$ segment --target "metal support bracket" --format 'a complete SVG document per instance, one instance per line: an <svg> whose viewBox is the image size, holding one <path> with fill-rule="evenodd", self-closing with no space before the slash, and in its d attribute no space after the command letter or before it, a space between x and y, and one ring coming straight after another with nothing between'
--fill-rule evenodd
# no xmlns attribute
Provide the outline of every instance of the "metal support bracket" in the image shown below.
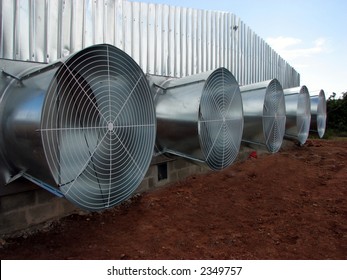
<svg viewBox="0 0 347 280"><path fill-rule="evenodd" d="M46 190L59 197L64 197L63 193L61 192L57 189L52 186L41 181L30 175L26 173L24 173L23 176L25 178L31 182Z"/></svg>

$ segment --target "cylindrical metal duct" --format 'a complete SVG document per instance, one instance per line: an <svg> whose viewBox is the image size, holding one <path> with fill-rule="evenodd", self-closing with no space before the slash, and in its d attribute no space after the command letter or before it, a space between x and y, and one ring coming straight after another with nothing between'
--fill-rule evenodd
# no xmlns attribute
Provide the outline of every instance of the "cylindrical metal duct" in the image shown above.
<svg viewBox="0 0 347 280"><path fill-rule="evenodd" d="M310 99L309 92L306 86L297 87L284 90L286 111L286 124L285 137L298 140L300 144L304 144L308 138L310 125L311 114Z"/></svg>
<svg viewBox="0 0 347 280"><path fill-rule="evenodd" d="M261 145L265 145L268 150L273 153L277 152L280 148L282 144L285 130L286 116L284 93L281 85L277 79L270 80L240 87L243 102L244 120L244 127L242 141L252 144Z"/></svg>
<svg viewBox="0 0 347 280"><path fill-rule="evenodd" d="M157 143L159 150L167 153L184 157L205 164L213 170L220 170L230 165L235 159L239 151L243 127L243 116L242 101L238 84L231 72L224 68L219 68L215 70L179 79L170 79L163 82L156 87L156 94L155 99L158 129L157 134Z"/></svg>
<svg viewBox="0 0 347 280"><path fill-rule="evenodd" d="M155 142L156 124L154 103L150 88L145 75L133 59L124 52L111 45L103 44L89 47L53 64L19 74L17 79L6 78L11 80L2 94L0 105L0 122L1 126L0 147L2 158L0 165L8 167L10 175L20 174L44 187L53 189L62 194L70 201L82 208L90 210L99 210L111 207L125 200L136 189L143 179L151 161Z"/></svg>
<svg viewBox="0 0 347 280"><path fill-rule="evenodd" d="M320 90L318 94L315 94L310 97L311 107L311 123L310 130L318 133L319 137L323 138L325 132L326 126L326 120L327 116L326 107L326 99L324 90Z"/></svg>

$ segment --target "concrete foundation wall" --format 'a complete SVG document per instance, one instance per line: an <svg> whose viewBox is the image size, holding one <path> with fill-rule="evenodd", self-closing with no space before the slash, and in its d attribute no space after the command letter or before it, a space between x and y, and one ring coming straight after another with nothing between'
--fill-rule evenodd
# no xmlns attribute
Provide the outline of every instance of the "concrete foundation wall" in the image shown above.
<svg viewBox="0 0 347 280"><path fill-rule="evenodd" d="M65 216L81 210L72 204L64 198L57 197L45 190L37 187L24 179L19 179L6 186L1 190L0 203L0 235L14 235L19 232L39 224ZM144 179L135 193L146 192L165 185L176 182L194 174L209 172L206 168L193 164L182 159L168 159L159 157L153 161Z"/></svg>
<svg viewBox="0 0 347 280"><path fill-rule="evenodd" d="M0 238L6 236L12 236L19 234L28 229L41 226L46 222L54 220L74 213L82 211L64 198L57 197L45 190L38 187L24 179L21 178L0 189ZM189 176L210 172L213 172L205 167L194 164L181 158L168 158L164 156L153 157L152 163L146 174L144 179L138 188L135 193L139 193L151 191L157 188L166 186L169 184L177 182ZM247 159L251 152L256 151L258 155L268 152L258 146L250 147L242 145L236 161L243 161ZM293 141L283 141L281 150L285 150L288 146L293 145Z"/></svg>

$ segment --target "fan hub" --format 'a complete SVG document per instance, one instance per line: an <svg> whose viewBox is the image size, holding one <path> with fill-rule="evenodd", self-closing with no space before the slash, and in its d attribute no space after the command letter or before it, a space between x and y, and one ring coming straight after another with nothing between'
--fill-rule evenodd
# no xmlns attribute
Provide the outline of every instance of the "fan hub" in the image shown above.
<svg viewBox="0 0 347 280"><path fill-rule="evenodd" d="M114 124L111 122L109 122L107 128L108 126L108 130L111 132L114 131Z"/></svg>

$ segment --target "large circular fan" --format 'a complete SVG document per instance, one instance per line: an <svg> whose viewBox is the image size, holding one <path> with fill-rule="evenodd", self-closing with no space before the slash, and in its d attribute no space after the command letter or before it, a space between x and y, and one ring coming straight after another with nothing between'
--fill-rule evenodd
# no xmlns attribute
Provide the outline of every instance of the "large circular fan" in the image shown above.
<svg viewBox="0 0 347 280"><path fill-rule="evenodd" d="M130 196L142 181L150 163L155 142L156 122L153 100L148 83L144 74L140 68L130 56L113 46L104 44L90 47L83 50L70 57L62 63L50 85L42 112L41 135L46 158L53 176L61 191L67 199L83 208L91 210L98 210L114 206Z"/></svg>
<svg viewBox="0 0 347 280"><path fill-rule="evenodd" d="M265 144L268 150L273 153L277 152L280 148L282 144L285 131L286 118L285 101L282 87L280 83L275 79L270 81L270 82L266 89L266 90L263 108L263 129L264 137L266 140Z"/></svg>
<svg viewBox="0 0 347 280"><path fill-rule="evenodd" d="M241 95L238 84L233 75L226 68L217 68L208 78L205 83L200 102L199 122L200 140L203 153L205 157L205 161L210 168L216 170L220 170L230 165L236 158L238 154L242 137L243 123L243 109Z"/></svg>

